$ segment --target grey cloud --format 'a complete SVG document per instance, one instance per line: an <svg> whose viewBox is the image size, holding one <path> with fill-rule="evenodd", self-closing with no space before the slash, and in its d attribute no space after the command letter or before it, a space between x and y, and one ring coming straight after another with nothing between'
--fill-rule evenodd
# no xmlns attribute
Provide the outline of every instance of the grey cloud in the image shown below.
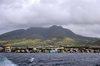
<svg viewBox="0 0 100 66"><path fill-rule="evenodd" d="M69 24L71 25L63 26L63 27L71 29L74 33L85 36L92 37L99 37L100 35L100 30L99 32L100 25L98 24L86 25L87 24L81 25Z"/></svg>
<svg viewBox="0 0 100 66"><path fill-rule="evenodd" d="M15 1L13 0L0 0L0 4L10 4Z"/></svg>
<svg viewBox="0 0 100 66"><path fill-rule="evenodd" d="M84 35L87 36L93 36L100 37L99 32L100 34L100 31L96 28L99 28L100 22L100 18L99 20L100 14L100 1L98 0L8 0L10 1L6 0L0 0L0 30L3 30L2 32L0 32L1 34L3 31L5 32L6 30L10 30L22 28L26 28L36 26L40 26L42 27L50 25L60 25L65 26L65 25L73 31L78 34ZM9 28L5 28L5 26L7 27Z"/></svg>

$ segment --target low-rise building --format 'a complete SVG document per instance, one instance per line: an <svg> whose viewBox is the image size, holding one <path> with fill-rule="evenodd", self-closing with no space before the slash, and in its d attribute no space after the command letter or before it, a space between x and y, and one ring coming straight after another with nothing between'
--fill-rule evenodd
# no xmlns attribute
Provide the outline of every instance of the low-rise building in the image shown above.
<svg viewBox="0 0 100 66"><path fill-rule="evenodd" d="M0 47L0 52L3 52L3 47Z"/></svg>
<svg viewBox="0 0 100 66"><path fill-rule="evenodd" d="M4 51L8 53L10 53L12 49L11 48L10 46L4 46Z"/></svg>

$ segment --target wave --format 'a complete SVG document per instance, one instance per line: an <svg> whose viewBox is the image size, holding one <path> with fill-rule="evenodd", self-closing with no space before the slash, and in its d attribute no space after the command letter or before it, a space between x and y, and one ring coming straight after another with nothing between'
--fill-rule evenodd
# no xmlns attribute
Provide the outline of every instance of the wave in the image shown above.
<svg viewBox="0 0 100 66"><path fill-rule="evenodd" d="M17 65L13 63L13 62L9 60L5 57L1 56L0 59L0 66L17 66Z"/></svg>

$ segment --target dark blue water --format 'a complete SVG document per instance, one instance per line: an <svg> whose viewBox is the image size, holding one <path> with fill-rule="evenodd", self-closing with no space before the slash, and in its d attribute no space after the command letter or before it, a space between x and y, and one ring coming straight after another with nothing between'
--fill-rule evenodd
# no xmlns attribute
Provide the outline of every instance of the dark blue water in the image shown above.
<svg viewBox="0 0 100 66"><path fill-rule="evenodd" d="M75 54L71 53L73 54L67 53L63 54L57 53L3 53L1 54L0 55L0 66L100 66L100 54L90 53L81 53Z"/></svg>

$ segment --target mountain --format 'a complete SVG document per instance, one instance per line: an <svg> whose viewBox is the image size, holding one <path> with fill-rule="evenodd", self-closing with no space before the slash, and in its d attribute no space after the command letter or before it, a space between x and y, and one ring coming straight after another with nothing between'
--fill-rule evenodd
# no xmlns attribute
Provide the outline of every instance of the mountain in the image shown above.
<svg viewBox="0 0 100 66"><path fill-rule="evenodd" d="M100 39L94 41L92 41L88 44L100 46Z"/></svg>
<svg viewBox="0 0 100 66"><path fill-rule="evenodd" d="M63 28L62 26L58 26L54 25L48 28L35 27L31 27L31 28L25 30L25 29L16 30L2 34L1 36L0 34L0 40L4 40L15 39L25 39L23 38L30 39L34 39L38 38L45 39L56 38L63 39L61 38L67 37L77 39L91 40L95 40L97 38L86 37L79 35L76 34L71 31L71 30Z"/></svg>

